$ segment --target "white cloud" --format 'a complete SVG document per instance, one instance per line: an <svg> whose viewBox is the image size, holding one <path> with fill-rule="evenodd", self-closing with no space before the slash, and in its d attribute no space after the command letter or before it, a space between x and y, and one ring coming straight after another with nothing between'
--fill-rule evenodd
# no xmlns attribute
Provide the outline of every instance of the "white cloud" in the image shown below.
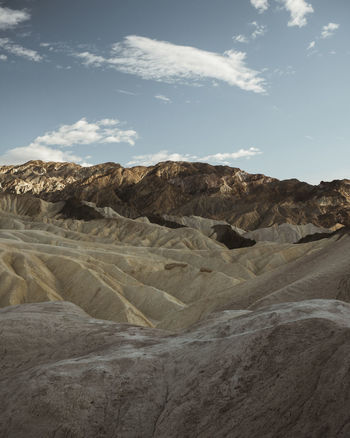
<svg viewBox="0 0 350 438"><path fill-rule="evenodd" d="M35 50L27 49L15 43L11 40L8 38L0 38L0 48L1 48L7 52L16 56L23 57L30 60L35 62L39 62L43 59L41 55L37 52Z"/></svg>
<svg viewBox="0 0 350 438"><path fill-rule="evenodd" d="M230 161L235 160L241 158L249 158L253 156L258 155L262 153L258 148L252 147L248 149L241 149L236 152L230 153L217 153L213 155L209 155L202 158L199 160L202 161L216 163L230 164Z"/></svg>
<svg viewBox="0 0 350 438"><path fill-rule="evenodd" d="M248 158L263 153L258 149L253 147L248 149L240 149L239 151L231 153L217 153L213 155L208 155L204 157L199 157L195 155L188 154L170 153L166 150L163 150L153 154L149 154L134 156L133 155L132 160L125 164L129 166L149 166L157 163L163 161L186 161L207 162L214 163L225 164L229 165L232 161L241 158Z"/></svg>
<svg viewBox="0 0 350 438"><path fill-rule="evenodd" d="M253 27L254 29L251 35L252 39L256 39L258 37L262 36L266 33L267 29L265 25L261 25L255 21L254 21L250 23Z"/></svg>
<svg viewBox="0 0 350 438"><path fill-rule="evenodd" d="M311 49L315 48L316 43L315 41L311 41L307 48L307 50L311 50Z"/></svg>
<svg viewBox="0 0 350 438"><path fill-rule="evenodd" d="M8 58L6 55L2 54L0 54L0 60L2 61L6 61Z"/></svg>
<svg viewBox="0 0 350 438"><path fill-rule="evenodd" d="M73 56L75 56L82 59L84 64L84 65L91 66L100 67L106 63L108 63L108 59L104 58L105 57L95 55L89 52L80 52L82 53L77 53Z"/></svg>
<svg viewBox="0 0 350 438"><path fill-rule="evenodd" d="M84 118L71 125L63 125L56 131L52 131L38 137L33 141L32 145L43 145L50 146L69 147L75 145L86 145L96 143L127 143L133 146L138 136L135 130L122 130L118 127L119 121L115 119L104 119L94 123L90 123Z"/></svg>
<svg viewBox="0 0 350 438"><path fill-rule="evenodd" d="M322 39L328 38L334 35L335 31L339 29L340 25L339 24L330 22L328 25L323 26L321 36Z"/></svg>
<svg viewBox="0 0 350 438"><path fill-rule="evenodd" d="M238 35L233 37L234 40L240 43L248 43L249 41L249 39L245 36L241 34Z"/></svg>
<svg viewBox="0 0 350 438"><path fill-rule="evenodd" d="M154 97L159 100L160 100L165 103L170 103L172 102L171 99L163 95L157 94L159 95L155 95Z"/></svg>
<svg viewBox="0 0 350 438"><path fill-rule="evenodd" d="M26 21L30 19L30 15L27 11L23 10L15 10L5 7L0 6L0 30L5 30L13 28L17 26L24 21Z"/></svg>
<svg viewBox="0 0 350 438"><path fill-rule="evenodd" d="M248 24L253 27L253 29L251 33L248 37L242 34L233 37L232 39L237 42L242 43L248 43L251 41L249 40L254 40L259 37L264 35L267 31L267 27L264 25L262 25L255 21L252 22Z"/></svg>
<svg viewBox="0 0 350 438"><path fill-rule="evenodd" d="M114 44L110 58L106 58L92 54L88 52L76 53L75 56L81 59L85 65L99 67L103 65L108 65L122 72L137 75L146 80L153 80L170 83L183 82L187 83L192 82L198 83L204 79L220 80L244 90L260 93L265 92L264 80L259 77L259 72L246 67L246 53L232 50L227 51L222 54L206 51L189 46L182 46L162 41L153 40L145 37L133 36L127 36L123 42Z"/></svg>
<svg viewBox="0 0 350 438"><path fill-rule="evenodd" d="M282 4L285 9L289 12L291 16L288 26L295 26L302 27L307 24L306 15L314 12L312 5L308 3L304 0L275 0ZM250 0L252 5L261 13L265 11L269 8L268 0Z"/></svg>
<svg viewBox="0 0 350 438"><path fill-rule="evenodd" d="M153 154L149 154L133 156L131 161L125 164L129 166L149 166L157 163L163 161L194 161L198 157L188 154L169 153L167 150L163 150Z"/></svg>
<svg viewBox="0 0 350 438"><path fill-rule="evenodd" d="M83 165L90 165L87 163L83 162L83 158L74 154L69 151L62 151L58 149L54 149L43 145L37 145L33 144L28 146L15 148L7 151L4 155L0 156L0 162L3 164L21 164L28 161L33 160L51 161L62 162L66 162L66 161L79 163Z"/></svg>
<svg viewBox="0 0 350 438"><path fill-rule="evenodd" d="M62 148L73 147L77 145L88 145L96 143L102 144L117 143L127 143L133 146L138 137L137 132L133 130L122 130L117 126L121 123L115 119L104 119L91 124L84 118L71 125L62 125L58 130L45 133L44 135L36 138L27 146L15 148L8 151L0 157L0 162L4 164L16 164L31 160L56 161L72 161L83 164L83 159L69 151L63 151Z"/></svg>
<svg viewBox="0 0 350 438"><path fill-rule="evenodd" d="M269 5L268 0L250 0L252 5L257 9L258 9L259 13L262 13L268 9Z"/></svg>
<svg viewBox="0 0 350 438"><path fill-rule="evenodd" d="M306 15L314 12L312 5L308 3L304 0L276 0L284 5L284 7L291 15L290 21L288 22L288 26L295 26L302 27L306 25L307 23Z"/></svg>

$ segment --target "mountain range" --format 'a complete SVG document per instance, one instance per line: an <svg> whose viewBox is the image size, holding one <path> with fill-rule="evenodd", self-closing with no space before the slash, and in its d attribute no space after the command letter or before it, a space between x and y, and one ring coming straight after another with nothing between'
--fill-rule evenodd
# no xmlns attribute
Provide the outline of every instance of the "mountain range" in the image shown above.
<svg viewBox="0 0 350 438"><path fill-rule="evenodd" d="M350 435L349 393L350 248L350 180L323 182L314 186L294 179L283 181L261 175L251 175L239 169L200 163L166 162L149 167L124 168L112 162L84 168L76 164L32 161L20 166L0 166L0 436L21 438L54 437L172 437L295 438L346 437Z"/></svg>
<svg viewBox="0 0 350 438"><path fill-rule="evenodd" d="M288 223L300 225L310 223L318 226L330 228L338 224L350 226L350 180L337 180L330 182L322 182L315 186L293 179L280 181L260 174L249 174L239 169L226 166L213 166L205 163L165 162L149 167L124 168L118 164L106 163L89 167L82 167L73 163L61 163L32 161L20 166L0 166L0 181L2 192L16 194L29 194L51 202L73 199L86 201L95 203L97 207L110 207L119 214L133 219L142 216L160 216L164 214L179 216L197 216L218 220L222 220L247 231L279 224Z"/></svg>

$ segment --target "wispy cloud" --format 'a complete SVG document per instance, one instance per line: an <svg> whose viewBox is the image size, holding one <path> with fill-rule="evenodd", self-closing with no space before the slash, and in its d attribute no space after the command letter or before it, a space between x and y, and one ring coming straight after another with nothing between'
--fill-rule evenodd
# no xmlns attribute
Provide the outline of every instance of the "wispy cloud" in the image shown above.
<svg viewBox="0 0 350 438"><path fill-rule="evenodd" d="M16 56L25 58L31 61L38 62L40 62L43 58L37 51L30 49L25 48L15 43L11 40L8 38L0 38L0 48L1 48L8 53L9 53Z"/></svg>
<svg viewBox="0 0 350 438"><path fill-rule="evenodd" d="M219 80L248 91L259 93L265 92L264 80L260 77L258 72L246 66L246 53L232 50L227 51L222 54L202 50L194 47L177 45L168 42L160 41L138 36L127 36L123 42L115 44L109 57L98 56L89 52L75 53L76 57L80 58L85 65L99 67L106 65L110 66L122 72L135 75L147 80L153 80L170 83L198 83L206 79Z"/></svg>
<svg viewBox="0 0 350 438"><path fill-rule="evenodd" d="M243 43L247 43L249 42L249 38L242 34L240 34L233 37L233 38L236 42Z"/></svg>
<svg viewBox="0 0 350 438"><path fill-rule="evenodd" d="M329 38L334 35L335 31L339 29L340 25L339 24L330 22L330 23L324 26L323 25L321 36L323 39Z"/></svg>
<svg viewBox="0 0 350 438"><path fill-rule="evenodd" d="M248 149L241 149L235 152L231 153L217 153L212 155L208 155L200 159L200 161L228 164L232 161L235 160L242 158L246 158L248 159L254 156L258 155L262 153L258 148L252 147Z"/></svg>
<svg viewBox="0 0 350 438"><path fill-rule="evenodd" d="M6 55L2 54L0 54L0 60L2 61L6 61L8 58Z"/></svg>
<svg viewBox="0 0 350 438"><path fill-rule="evenodd" d="M287 76L291 76L296 74L296 71L294 67L290 65L282 68L275 68L275 69L271 71L270 76L274 75L275 76L280 77Z"/></svg>
<svg viewBox="0 0 350 438"><path fill-rule="evenodd" d="M134 145L138 136L135 130L123 130L119 128L120 122L115 119L104 119L96 122L90 123L84 118L71 125L62 125L58 130L48 132L43 135L36 138L27 146L10 149L5 154L0 157L0 162L4 164L15 164L30 160L57 161L72 161L85 164L83 158L71 152L63 149L80 145L123 143Z"/></svg>
<svg viewBox="0 0 350 438"><path fill-rule="evenodd" d="M13 28L17 26L21 23L30 19L30 15L27 11L23 10L14 10L6 7L2 7L0 4L0 30L5 30Z"/></svg>
<svg viewBox="0 0 350 438"><path fill-rule="evenodd" d="M263 153L257 148L252 147L248 149L241 149L235 152L229 153L218 153L201 157L196 155L188 154L171 153L167 150L163 150L153 154L149 154L133 156L131 160L126 164L129 166L149 166L162 161L186 161L207 162L215 164L222 164L229 165L231 162L240 158L246 158L248 159L253 156Z"/></svg>
<svg viewBox="0 0 350 438"><path fill-rule="evenodd" d="M136 96L137 94L133 92L127 91L128 90L117 89L116 91L121 94L129 95L132 96Z"/></svg>
<svg viewBox="0 0 350 438"><path fill-rule="evenodd" d="M269 8L269 5L268 0L250 0L252 5L260 12L258 13L262 13L265 11Z"/></svg>
<svg viewBox="0 0 350 438"><path fill-rule="evenodd" d="M170 103L172 102L171 99L163 95L159 94L157 95L154 96L154 97L159 100L165 103Z"/></svg>
<svg viewBox="0 0 350 438"><path fill-rule="evenodd" d="M335 32L339 29L340 25L339 24L330 22L326 25L322 27L321 35L317 36L315 40L311 41L307 48L308 51L311 51L310 55L317 53L316 44L316 40L320 41L322 39L327 39L333 36ZM332 54L337 53L333 50L328 53Z"/></svg>
<svg viewBox="0 0 350 438"><path fill-rule="evenodd" d="M254 21L248 24L253 28L249 36L244 36L246 35L240 34L238 35L233 37L233 40L240 43L249 43L250 41L262 36L267 32L267 26L258 23L258 22Z"/></svg>
<svg viewBox="0 0 350 438"><path fill-rule="evenodd" d="M87 66L101 67L102 66L109 63L109 59L105 58L102 56L95 55L89 52L85 51L86 52L75 53L74 56L83 60L83 64Z"/></svg>
<svg viewBox="0 0 350 438"><path fill-rule="evenodd" d="M166 150L163 150L153 154L137 155L132 157L132 160L126 163L129 166L149 166L157 163L163 161L194 161L197 157L194 155L187 154L171 153Z"/></svg>
<svg viewBox="0 0 350 438"><path fill-rule="evenodd" d="M291 17L288 23L288 26L295 26L302 27L306 25L307 23L306 15L314 12L312 5L308 3L304 0L275 0L279 3L282 4L283 8L289 12ZM261 13L265 11L269 8L269 4L267 0L251 0L251 4Z"/></svg>
<svg viewBox="0 0 350 438"><path fill-rule="evenodd" d="M267 30L267 27L258 23L255 21L254 21L250 23L252 25L254 29L251 35L252 39L255 39L265 34Z"/></svg>

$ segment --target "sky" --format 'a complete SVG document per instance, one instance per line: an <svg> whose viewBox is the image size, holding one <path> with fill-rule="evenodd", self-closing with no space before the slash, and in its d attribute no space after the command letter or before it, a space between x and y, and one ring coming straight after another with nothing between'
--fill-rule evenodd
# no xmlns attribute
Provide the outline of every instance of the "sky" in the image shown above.
<svg viewBox="0 0 350 438"><path fill-rule="evenodd" d="M34 159L49 161L73 161L82 165L90 165L114 161L124 166L149 165L168 160L199 161L236 167L251 173L261 173L281 179L296 178L314 184L328 180L350 178L349 72L350 68L350 0L137 0L0 0L0 164L18 164Z"/></svg>

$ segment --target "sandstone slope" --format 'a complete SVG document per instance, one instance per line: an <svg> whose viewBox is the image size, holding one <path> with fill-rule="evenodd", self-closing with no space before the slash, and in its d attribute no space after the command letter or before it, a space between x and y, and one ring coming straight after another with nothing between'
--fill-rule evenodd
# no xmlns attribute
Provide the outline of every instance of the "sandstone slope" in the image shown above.
<svg viewBox="0 0 350 438"><path fill-rule="evenodd" d="M0 219L0 279L1 285L0 306L51 300L66 300L74 302L94 317L149 326L158 325L167 315L185 308L206 297L215 298L220 291L232 290L240 283L252 279L261 274L330 244L327 240L300 245L259 244L255 247L231 251L192 229L167 230L157 225L140 223L129 219L103 220L86 222L74 220L59 220L33 221L27 218L2 215Z"/></svg>

